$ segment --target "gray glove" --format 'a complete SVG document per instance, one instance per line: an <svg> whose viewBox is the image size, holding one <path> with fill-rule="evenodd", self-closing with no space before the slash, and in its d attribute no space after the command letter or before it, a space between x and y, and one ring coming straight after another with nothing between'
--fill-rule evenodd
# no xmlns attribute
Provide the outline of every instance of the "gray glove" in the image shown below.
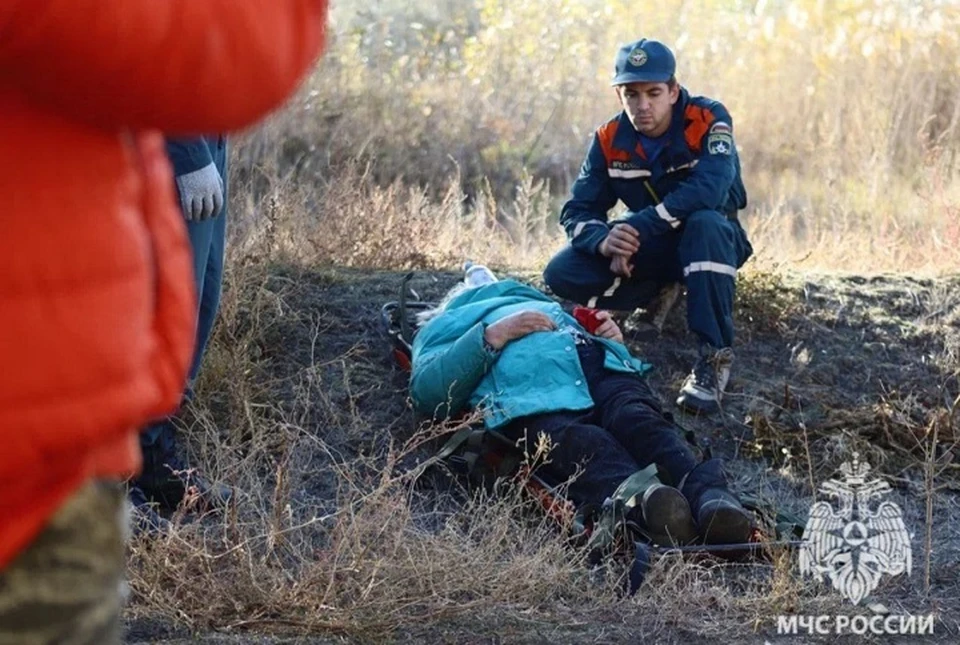
<svg viewBox="0 0 960 645"><path fill-rule="evenodd" d="M184 217L188 221L200 221L217 216L223 210L224 192L224 183L214 163L195 171L175 177L181 200L181 207Z"/></svg>

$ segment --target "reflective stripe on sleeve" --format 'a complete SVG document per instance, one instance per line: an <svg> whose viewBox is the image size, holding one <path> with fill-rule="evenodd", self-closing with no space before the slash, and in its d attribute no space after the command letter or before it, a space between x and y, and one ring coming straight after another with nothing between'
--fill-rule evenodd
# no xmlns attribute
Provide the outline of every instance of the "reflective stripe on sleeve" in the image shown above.
<svg viewBox="0 0 960 645"><path fill-rule="evenodd" d="M669 223L672 228L677 228L680 224L679 220L671 216L669 212L663 203L661 203L656 205L655 210L661 219Z"/></svg>
<svg viewBox="0 0 960 645"><path fill-rule="evenodd" d="M606 226L606 223L600 220L587 220L589 221L580 222L575 226L572 238L575 238L580 235L584 228L589 225L597 225Z"/></svg>
<svg viewBox="0 0 960 645"><path fill-rule="evenodd" d="M684 277L696 272L713 272L736 277L737 273L736 267L720 263L707 261L701 262L694 262L684 268Z"/></svg>
<svg viewBox="0 0 960 645"><path fill-rule="evenodd" d="M691 161L691 162L672 167L666 170L665 173L667 174L686 169L693 169L699 162L698 158Z"/></svg>
<svg viewBox="0 0 960 645"><path fill-rule="evenodd" d="M643 169L630 169L608 168L608 174L611 178L632 179L650 177L651 175L651 171Z"/></svg>

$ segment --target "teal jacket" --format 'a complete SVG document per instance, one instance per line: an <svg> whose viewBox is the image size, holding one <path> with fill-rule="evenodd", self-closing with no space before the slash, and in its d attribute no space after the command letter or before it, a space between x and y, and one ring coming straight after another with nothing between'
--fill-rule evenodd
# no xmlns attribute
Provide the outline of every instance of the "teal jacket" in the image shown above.
<svg viewBox="0 0 960 645"><path fill-rule="evenodd" d="M411 395L417 412L436 418L450 417L467 408L481 408L488 429L501 427L514 419L540 413L589 409L593 404L575 346L575 333L587 334L583 327L557 303L532 287L509 279L462 291L450 301L444 311L425 325L414 339L412 355ZM525 310L536 310L547 314L556 324L557 330L534 333L510 342L498 354L485 349L483 338L485 327L511 314ZM611 340L590 336L606 348L605 369L642 374L650 367L630 355L625 345Z"/></svg>

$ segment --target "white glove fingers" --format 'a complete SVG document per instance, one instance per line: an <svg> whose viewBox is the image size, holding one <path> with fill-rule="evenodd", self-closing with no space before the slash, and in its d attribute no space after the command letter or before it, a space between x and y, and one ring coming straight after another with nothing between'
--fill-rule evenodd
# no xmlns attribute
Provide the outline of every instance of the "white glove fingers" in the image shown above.
<svg viewBox="0 0 960 645"><path fill-rule="evenodd" d="M215 217L220 215L223 209L224 203L224 197L222 188L220 192L214 193L213 198L213 207L214 205L212 216Z"/></svg>
<svg viewBox="0 0 960 645"><path fill-rule="evenodd" d="M181 205L184 217L188 221L201 221L217 215L223 209L224 193L224 182L213 162L198 170L180 175L176 179L177 187L181 196Z"/></svg>
<svg viewBox="0 0 960 645"><path fill-rule="evenodd" d="M214 215L215 210L214 195L215 193L204 195L203 200L203 207L201 219L208 219Z"/></svg>
<svg viewBox="0 0 960 645"><path fill-rule="evenodd" d="M193 200L191 210L192 217L192 221L199 221L204 218L203 214L204 210L204 200L202 196L196 196Z"/></svg>

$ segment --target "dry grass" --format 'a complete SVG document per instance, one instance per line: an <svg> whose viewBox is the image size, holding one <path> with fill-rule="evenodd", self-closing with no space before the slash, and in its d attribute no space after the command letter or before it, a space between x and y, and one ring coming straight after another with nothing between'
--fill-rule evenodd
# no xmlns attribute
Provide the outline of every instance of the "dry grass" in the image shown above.
<svg viewBox="0 0 960 645"><path fill-rule="evenodd" d="M960 183L957 178L960 143L960 92L956 61L960 60L960 4L935 0L854 0L837 4L802 0L748 3L713 0L645 6L641 20L630 2L547 0L512 2L477 0L465 3L390 2L334 4L334 39L322 64L290 107L252 135L237 151L234 177L255 178L253 193L245 192L244 229L267 195L322 230L354 232L341 250L328 243L311 247L322 260L363 264L376 249L394 255L377 236L398 235L396 217L411 218L409 236L422 260L439 261L443 255L487 250L512 259L511 265L537 266L563 243L555 226L559 205L577 171L593 129L618 109L607 82L616 45L643 35L658 37L677 49L680 83L725 102L734 117L750 204L743 217L758 250L757 263L807 269L943 271L960 263Z"/></svg>
<svg viewBox="0 0 960 645"><path fill-rule="evenodd" d="M367 386L356 374L370 368L383 380L390 379L381 366L353 349L341 354L325 346L304 348L304 356L273 354L281 338L314 341L326 330L324 321L301 315L310 308L289 308L290 282L270 279L256 263L237 262L217 335L197 392L202 402L184 413L183 434L189 437L193 463L201 463L214 479L233 485L239 499L226 512L197 520L185 512L173 516L178 527L165 537L140 539L132 545L131 583L136 599L134 611L163 616L189 628L335 634L378 641L403 628L413 629L517 605L537 612L561 593L580 608L615 599L611 587L583 586L582 557L569 549L548 519L529 512L531 502L512 486L493 496L483 492L425 492L416 484L423 469L409 466L441 428L399 429L394 435L408 439L400 445L387 427L373 427L360 390Z"/></svg>
<svg viewBox="0 0 960 645"><path fill-rule="evenodd" d="M198 390L199 403L183 417L192 463L238 490L238 502L223 515L177 515L178 527L166 538L137 540L132 547L131 582L135 600L129 616L157 617L192 631L323 636L366 642L447 642L471 635L505 633L512 642L632 642L639 632L659 642L747 639L757 632L770 633L778 614L846 613L842 599L798 575L794 553L774 553L769 562L731 564L671 556L655 559L645 586L634 599L621 596L626 563L614 561L603 575L584 566L584 552L569 548L559 530L533 509L518 487L501 487L493 493L465 490L436 471L421 472L438 427L415 427L404 401L404 378L385 369L381 342L367 325L379 302L393 292L367 271L332 271L268 264L269 251L247 247L249 256L233 258L224 309ZM795 392L753 403L757 455L743 451L733 470L735 488L755 492L790 511L804 511L812 496L812 483L833 476L837 466L855 448L883 472L900 474L923 499L924 446L940 445L933 488L957 481L942 459L958 420L915 399L888 397L876 404L850 405L818 419ZM743 312L757 319L755 340L790 332L798 305L773 295L794 292L780 280L766 279L750 283ZM949 522L931 537L941 563L950 559ZM947 501L939 490L932 512L939 518ZM922 587L908 587L903 598L923 597ZM884 589L899 599L905 590L895 584ZM944 580L933 579L936 594L944 593ZM889 437L904 445L905 451L884 443Z"/></svg>
<svg viewBox="0 0 960 645"><path fill-rule="evenodd" d="M334 3L333 41L323 62L291 105L234 145L228 277L218 328L198 383L198 403L184 418L192 461L238 490L239 500L225 515L183 521L170 536L132 545L133 615L155 615L192 629L323 634L366 642L405 638L448 642L470 634L499 633L516 642L631 642L639 632L655 642L756 638L778 613L837 613L840 601L798 577L792 558L776 553L770 562L736 566L667 557L655 561L642 595L622 598L622 562L598 580L514 488L492 496L440 485L415 467L436 428L413 430L402 381L388 375L360 315L394 296L361 277L382 269L450 269L469 257L515 271L536 272L563 243L555 218L594 127L617 109L606 81L615 45L642 35L658 37L677 48L682 84L724 101L734 115L751 205L743 218L759 254L741 280L737 314L748 342L798 336L797 321L811 317L797 288L784 281L797 270L944 272L960 264L960 183L957 179L960 11L953 3L813 2L743 3L708 0L651 5L638 19L635 3L593 0ZM785 507L804 509L815 482L828 478L852 447L896 472L930 501L925 522L948 505L938 488L957 478L945 455L956 451L955 395L960 335L946 333L936 355L922 358L955 379L933 384L914 381L810 415L830 390L815 384L761 392L749 406L755 453L769 469L743 459L740 487L764 490ZM909 333L921 336L957 326L957 290L947 284L927 294ZM331 284L356 302L325 300ZM955 536L942 533L933 542L950 545Z"/></svg>
<svg viewBox="0 0 960 645"><path fill-rule="evenodd" d="M334 466L341 483L334 513L295 519L306 509L298 507L296 514L283 494L283 477L291 474L278 467L277 487L263 508L272 510L269 515L183 527L159 541L136 544L132 581L144 605L164 612L193 628L252 629L267 631L343 634L366 640L385 638L401 628L423 627L502 607L521 605L535 611L552 602L560 591L579 593L578 603L599 603L609 595L601 590L580 588L575 581L584 574L559 540L543 526L524 526L517 514L523 500L511 498L488 500L478 495L445 516L440 530L432 531L418 525L424 518L415 518L410 502L413 491L401 475L385 474L377 481L356 481L357 471L367 467L352 463Z"/></svg>

